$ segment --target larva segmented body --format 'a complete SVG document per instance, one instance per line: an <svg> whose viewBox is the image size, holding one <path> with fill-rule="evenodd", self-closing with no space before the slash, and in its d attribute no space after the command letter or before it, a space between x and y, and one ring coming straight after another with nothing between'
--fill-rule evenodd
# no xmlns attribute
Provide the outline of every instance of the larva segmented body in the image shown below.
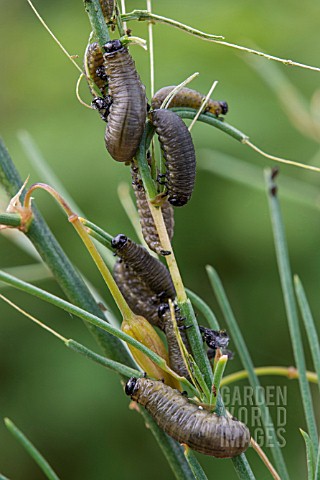
<svg viewBox="0 0 320 480"><path fill-rule="evenodd" d="M147 101L144 87L136 70L134 62L126 47L124 48L119 40L112 40L105 45L104 62L106 73L108 77L108 93L111 97L112 101L105 134L105 141L106 147L111 156L117 161L122 162L127 162L131 161L135 154L139 145L144 129L147 110Z"/></svg>
<svg viewBox="0 0 320 480"><path fill-rule="evenodd" d="M202 104L206 96L195 90L184 87L171 99L169 105L167 105L168 108L181 107L193 108L198 110ZM217 101L209 99L206 106L203 111L204 113L207 112L211 113L217 116L221 114L225 115L228 111L228 104L224 101ZM152 99L151 103L152 109L159 109L165 99L169 94L176 86L168 86L162 88L156 92Z"/></svg>
<svg viewBox="0 0 320 480"><path fill-rule="evenodd" d="M106 76L103 75L104 70L104 64L103 53L98 43L95 42L88 45L85 52L84 61L84 65L86 76L90 78L95 84L99 89L103 95L106 95L106 89L107 85Z"/></svg>
<svg viewBox="0 0 320 480"><path fill-rule="evenodd" d="M125 390L127 395L146 408L161 429L177 441L186 444L192 449L204 454L220 458L230 458L241 454L247 449L250 443L250 433L246 425L236 419L217 415L201 408L191 402L177 391L161 382L143 378L132 378L127 382Z"/></svg>
<svg viewBox="0 0 320 480"><path fill-rule="evenodd" d="M159 140L166 163L166 184L168 197L168 201L174 206L183 206L188 202L192 194L195 182L196 168L196 161L195 152L191 136L186 126L181 118L172 111L164 109L157 109L150 113L151 120L159 137Z"/></svg>
<svg viewBox="0 0 320 480"><path fill-rule="evenodd" d="M143 236L149 248L159 255L169 254L170 252L163 251L150 209L148 203L145 190L136 166L132 165L131 170L133 190L135 194L138 212ZM174 217L173 208L169 202L165 200L162 205L161 208L165 224L169 238L172 239L174 231Z"/></svg>
<svg viewBox="0 0 320 480"><path fill-rule="evenodd" d="M102 12L105 19L106 23L110 22L111 19L114 12L115 5L115 1L113 0L99 0Z"/></svg>
<svg viewBox="0 0 320 480"><path fill-rule="evenodd" d="M159 326L161 322L158 315L158 308L160 304L160 299L130 267L120 259L119 259L114 266L113 275L116 282L120 290L132 311L137 315L141 315L153 325Z"/></svg>
<svg viewBox="0 0 320 480"><path fill-rule="evenodd" d="M158 314L160 318L161 323L161 327L165 333L167 341L168 346L169 362L170 368L179 375L184 377L190 379L189 373L181 354L180 348L178 342L173 326L170 309L168 304L161 304L158 310ZM180 332L181 338L188 352L191 353L191 351L187 337L186 332L183 328L180 328ZM177 326L180 327L184 327L184 318L181 317L180 310L176 307L175 311Z"/></svg>
<svg viewBox="0 0 320 480"><path fill-rule="evenodd" d="M145 248L137 244L124 235L120 234L112 239L112 246L115 250L116 254L134 271L149 288L163 300L169 298L174 299L175 295L175 291L171 277L167 268L157 259L149 254Z"/></svg>

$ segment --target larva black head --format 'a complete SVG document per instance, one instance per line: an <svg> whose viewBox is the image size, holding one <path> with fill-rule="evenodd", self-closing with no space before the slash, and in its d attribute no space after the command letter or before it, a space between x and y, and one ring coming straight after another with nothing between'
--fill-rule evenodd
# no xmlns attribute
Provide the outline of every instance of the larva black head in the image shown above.
<svg viewBox="0 0 320 480"><path fill-rule="evenodd" d="M162 318L165 314L170 308L168 304L167 303L163 303L162 305L161 303L158 309L158 314L159 318Z"/></svg>
<svg viewBox="0 0 320 480"><path fill-rule="evenodd" d="M223 101L220 101L219 103L221 107L222 112L221 110L221 112L223 115L227 114L228 110L228 106L227 102Z"/></svg>
<svg viewBox="0 0 320 480"><path fill-rule="evenodd" d="M129 396L133 395L136 385L137 381L137 378L133 377L131 377L128 381L125 386L125 393Z"/></svg>
<svg viewBox="0 0 320 480"><path fill-rule="evenodd" d="M178 207L183 206L188 202L189 198L184 196L180 196L180 197L173 195L169 195L168 198L169 203L175 207Z"/></svg>
<svg viewBox="0 0 320 480"><path fill-rule="evenodd" d="M127 236L126 236L123 234L119 234L112 239L111 244L112 248L119 250L125 246L128 240Z"/></svg>
<svg viewBox="0 0 320 480"><path fill-rule="evenodd" d="M114 53L122 48L123 48L122 44L120 40L112 40L108 42L103 46L103 47L106 54Z"/></svg>

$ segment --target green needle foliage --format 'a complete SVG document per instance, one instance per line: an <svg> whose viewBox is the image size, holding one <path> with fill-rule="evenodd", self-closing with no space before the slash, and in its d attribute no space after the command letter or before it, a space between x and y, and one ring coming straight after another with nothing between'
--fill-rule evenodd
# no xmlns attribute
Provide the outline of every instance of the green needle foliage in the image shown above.
<svg viewBox="0 0 320 480"><path fill-rule="evenodd" d="M275 181L276 171L266 170L265 177L271 216L278 265L284 300L295 361L299 374L299 382L302 401L310 438L315 448L317 448L318 442L318 434L309 385L307 378L303 346L299 324L293 284L288 251L284 227L281 214L280 205L278 198L278 190Z"/></svg>
<svg viewBox="0 0 320 480"><path fill-rule="evenodd" d="M316 468L315 461L315 454L314 447L308 434L301 429L300 430L300 431L302 435L305 442L306 448L307 463L308 475L308 480L312 480L315 479L315 466Z"/></svg>
<svg viewBox="0 0 320 480"><path fill-rule="evenodd" d="M41 454L25 435L23 434L9 418L5 418L5 424L10 432L18 441L23 447L26 451L34 460L36 462L47 478L49 480L59 480L59 478L56 474L52 468Z"/></svg>

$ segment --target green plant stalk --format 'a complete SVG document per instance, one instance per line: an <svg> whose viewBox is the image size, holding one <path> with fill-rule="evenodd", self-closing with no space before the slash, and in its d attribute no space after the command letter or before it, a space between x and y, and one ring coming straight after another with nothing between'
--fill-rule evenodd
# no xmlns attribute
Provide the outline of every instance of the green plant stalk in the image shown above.
<svg viewBox="0 0 320 480"><path fill-rule="evenodd" d="M294 278L296 293L302 317L307 335L309 344L314 366L318 379L318 385L320 390L320 348L318 336L313 317L311 311L304 289L300 280L298 276L294 276Z"/></svg>
<svg viewBox="0 0 320 480"><path fill-rule="evenodd" d="M84 356L108 369L113 371L119 374L124 377L130 378L131 377L143 377L144 373L135 369L128 367L125 365L102 356L98 354L72 339L67 339L64 343L67 348Z"/></svg>
<svg viewBox="0 0 320 480"><path fill-rule="evenodd" d="M184 454L187 461L193 473L195 479L198 480L207 480L207 477L203 471L201 466L192 451L188 446L184 446Z"/></svg>
<svg viewBox="0 0 320 480"><path fill-rule="evenodd" d="M21 226L21 216L18 214L6 213L2 213L4 214L0 214L0 226L2 225L16 228Z"/></svg>
<svg viewBox="0 0 320 480"><path fill-rule="evenodd" d="M26 451L34 460L49 480L59 480L59 478L48 463L41 454L34 446L30 441L15 425L9 418L5 418L4 421L6 426L10 432L23 447Z"/></svg>
<svg viewBox="0 0 320 480"><path fill-rule="evenodd" d="M270 211L277 260L284 300L288 323L291 339L295 362L299 373L299 382L302 402L309 434L315 449L317 448L318 442L318 437L310 390L306 374L306 366L296 304L292 279L288 250L285 233L277 192L277 187L274 180L275 172L268 169L265 173L265 178Z"/></svg>
<svg viewBox="0 0 320 480"><path fill-rule="evenodd" d="M300 428L300 433L301 433L305 442L306 450L307 464L308 476L308 480L314 480L315 476L315 454L314 447L309 436L306 432L301 429Z"/></svg>
<svg viewBox="0 0 320 480"><path fill-rule="evenodd" d="M227 355L222 355L219 359L216 365L214 372L213 384L212 385L211 392L210 405L214 408L215 408L217 401L220 388L221 382L224 372L228 359Z"/></svg>
<svg viewBox="0 0 320 480"><path fill-rule="evenodd" d="M34 217L26 235L32 243L64 292L69 300L76 305L105 321L104 315L84 282L67 257L35 206L33 206L33 211ZM125 348L119 340L101 329L89 325L89 329L100 345L105 355L110 358L131 367L136 366ZM22 186L22 181L1 139L0 142L0 182L5 188L8 195L12 197L19 191ZM23 199L25 194L25 190L20 198Z"/></svg>
<svg viewBox="0 0 320 480"><path fill-rule="evenodd" d="M192 325L192 328L188 328L186 331L188 340L191 348L192 354L203 376L205 381L208 388L211 389L212 384L213 380L213 376L211 366L205 351L203 347L203 343L201 335L198 326L197 320L194 313L191 303L189 299L184 302L178 302L182 317L185 317L185 325Z"/></svg>
<svg viewBox="0 0 320 480"><path fill-rule="evenodd" d="M172 470L177 480L194 480L194 476L192 471L187 461L184 456L183 449L180 444L166 434L163 430L159 429L159 428L153 419L144 408L138 405L139 412L144 419L147 426L151 431L158 443Z"/></svg>
<svg viewBox="0 0 320 480"><path fill-rule="evenodd" d="M217 320L216 317L209 306L199 296L190 290L186 289L188 296L192 303L199 311L204 317L206 320L210 328L214 330L220 330L220 328Z"/></svg>
<svg viewBox="0 0 320 480"><path fill-rule="evenodd" d="M299 379L299 374L298 370L293 367L268 366L266 367L260 367L253 369L257 376L268 376L270 375L283 376L290 379ZM233 383L240 380L248 378L249 375L247 370L242 370L229 375L228 375L223 378L221 382L221 386ZM318 384L318 378L316 373L314 372L307 371L307 378L309 382L313 383Z"/></svg>
<svg viewBox="0 0 320 480"><path fill-rule="evenodd" d="M232 458L233 465L235 469L240 480L255 480L255 477L252 471L244 453L240 455Z"/></svg>
<svg viewBox="0 0 320 480"><path fill-rule="evenodd" d="M120 37L122 37L126 34L125 33L124 29L123 24L120 13L119 12L118 2L115 2L115 9L116 21L119 34Z"/></svg>
<svg viewBox="0 0 320 480"><path fill-rule="evenodd" d="M104 237L95 231L88 227L86 227L87 233L98 242L103 246L111 251L112 251L111 243L104 238L106 237Z"/></svg>
<svg viewBox="0 0 320 480"><path fill-rule="evenodd" d="M319 442L318 449L317 458L316 462L315 475L315 480L320 480L320 444Z"/></svg>
<svg viewBox="0 0 320 480"><path fill-rule="evenodd" d="M194 328L187 329L187 336L191 347L192 353L203 375L208 388L212 387L213 376L210 363L204 351L202 339L199 331L197 322L190 300L187 299L180 275L178 271L172 269L172 263L176 263L173 256L169 261L168 265L177 293L180 292L180 302L178 302L182 315L186 317L186 325L192 324ZM152 204L152 200L156 197L156 191L154 182L151 176L150 170L146 160L146 152L150 144L155 130L148 121L136 156L136 157L144 187L150 200L149 203L150 210L153 216L157 229L161 244L167 250L172 251L172 247L167 235L162 216ZM234 462L235 468L238 472L239 478L247 479L254 479L254 476L244 455L239 457ZM218 396L216 410L218 414L224 414L225 410L220 394Z"/></svg>
<svg viewBox="0 0 320 480"><path fill-rule="evenodd" d="M193 355L200 369L208 388L212 387L213 376L209 360L203 349L203 344L201 335L199 330L198 325L191 303L189 299L178 303L181 313L186 319L186 325L193 325L194 328L189 328L187 331L188 340L190 344ZM161 215L161 223L163 224L161 229L158 228L159 223L157 217L153 217L155 222L161 243L166 249L171 250L171 245L167 235L163 220L162 213ZM236 470L239 471L239 478L243 478L247 479L254 478L253 474L248 463L245 464L241 459L236 461L235 466ZM225 409L220 395L218 395L216 406L216 413L219 415L225 414ZM162 232L164 232L167 239L163 242ZM153 212L152 206L149 202L150 211ZM174 282L175 277L172 272L172 270L170 270ZM241 477L242 473L247 476ZM182 289L184 288L181 280ZM240 462L240 466L239 468L238 462Z"/></svg>
<svg viewBox="0 0 320 480"><path fill-rule="evenodd" d="M182 315L186 317L186 325L193 325L194 328L188 329L187 334L193 356L196 360L201 372L204 376L205 381L209 389L211 388L213 377L210 363L204 351L201 335L199 331L197 321L191 303L187 298L181 277L174 255L170 241L168 237L161 210L152 204L152 200L157 194L155 187L146 158L146 152L150 144L154 130L148 122L138 150L136 157L141 177L146 191L149 198L149 207L157 229L161 244L164 250L173 252L165 258L176 290L178 304L181 311Z"/></svg>
<svg viewBox="0 0 320 480"><path fill-rule="evenodd" d="M249 138L248 136L223 120L209 113L200 114L197 121L203 122L220 130L232 137L241 143L245 143ZM174 108L169 108L182 118L189 119L194 119L197 113L197 109L176 107Z"/></svg>
<svg viewBox="0 0 320 480"><path fill-rule="evenodd" d="M243 337L235 318L221 282L216 272L212 267L208 266L207 271L211 285L215 293L229 329L229 334L237 348L237 350L243 365L248 372L248 377L256 402L260 409L262 421L266 432L271 438L273 446L272 453L276 466L282 480L289 480L289 478L287 470L277 438L268 407L265 404L262 394L259 380L254 370L254 367L250 355Z"/></svg>
<svg viewBox="0 0 320 480"><path fill-rule="evenodd" d="M103 238L104 242L105 243L100 242L108 248L113 251L111 244L113 237L98 226L92 222L84 218L79 217L79 219L84 226L96 233L101 237ZM90 231L87 232L91 235ZM93 233L92 236L94 237Z"/></svg>
<svg viewBox="0 0 320 480"><path fill-rule="evenodd" d="M157 191L154 180L152 178L149 166L146 157L146 153L149 147L155 130L154 129L150 122L147 121L143 135L138 149L135 156L137 163L139 167L139 170L144 187L148 197L152 201L157 195Z"/></svg>
<svg viewBox="0 0 320 480"><path fill-rule="evenodd" d="M0 474L0 480L9 480L8 477L3 476L5 475Z"/></svg>
<svg viewBox="0 0 320 480"><path fill-rule="evenodd" d="M64 342L67 347L74 351L83 355L97 363L123 376L128 378L133 377L138 377L136 378L144 377L145 373L124 365L97 354L83 345L77 342L72 339L69 339ZM187 380L183 380L182 377L175 377L188 389L195 395L197 395L197 392Z"/></svg>
<svg viewBox="0 0 320 480"><path fill-rule="evenodd" d="M89 19L94 35L98 42L101 47L110 41L110 37L109 33L101 8L99 0L84 0L85 9L88 15Z"/></svg>
<svg viewBox="0 0 320 480"><path fill-rule="evenodd" d="M155 22L167 24L187 32L192 35L199 37L204 40L210 41L215 43L260 56L286 65L295 66L315 71L320 71L320 68L307 65L287 59L285 59L267 54L260 51L223 41L224 37L205 33L171 19L143 10L134 10L131 12L121 15L122 21L129 21L133 20L144 21L148 21L152 20Z"/></svg>

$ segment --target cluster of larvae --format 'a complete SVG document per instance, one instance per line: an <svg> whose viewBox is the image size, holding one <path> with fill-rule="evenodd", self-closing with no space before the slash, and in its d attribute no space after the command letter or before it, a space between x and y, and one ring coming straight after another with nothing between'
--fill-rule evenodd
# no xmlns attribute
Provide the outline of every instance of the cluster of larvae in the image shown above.
<svg viewBox="0 0 320 480"><path fill-rule="evenodd" d="M205 97L195 90L183 88L172 98L167 108L161 108L163 102L175 86L168 86L159 90L148 104L144 87L136 70L134 62L127 48L118 40L111 40L102 47L97 43L89 44L85 54L85 69L93 99L92 104L99 112L102 119L106 122L105 139L106 148L114 160L131 165L132 182L144 238L149 248L159 255L169 255L170 251L163 251L148 203L143 183L134 157L139 147L147 122L151 124L158 137L165 164L165 172L161 177L166 188L162 194L161 208L169 239L173 238L174 226L173 207L183 206L190 200L194 187L196 171L195 151L190 133L181 118L169 108L180 107L200 109ZM161 428L175 439L202 453L222 458L232 457L245 451L250 442L250 433L246 426L234 418L219 416L197 406L179 392L161 382L145 378L131 378L126 385L126 393L148 410ZM114 277L125 299L134 313L142 316L166 335L171 370L189 379L190 375L181 353L170 313L169 300L175 301L176 293L169 271L161 261L122 233L113 238L112 247L118 258L114 268ZM203 337L209 347L208 354L211 358L218 347L226 352L229 339L226 333L199 327ZM228 103L209 99L203 111L219 116L228 112ZM176 305L175 315L180 334L187 351L191 352L183 316ZM108 24L114 12L113 2L100 0ZM151 162L149 151L147 157L149 166ZM101 94L96 96L97 89Z"/></svg>

